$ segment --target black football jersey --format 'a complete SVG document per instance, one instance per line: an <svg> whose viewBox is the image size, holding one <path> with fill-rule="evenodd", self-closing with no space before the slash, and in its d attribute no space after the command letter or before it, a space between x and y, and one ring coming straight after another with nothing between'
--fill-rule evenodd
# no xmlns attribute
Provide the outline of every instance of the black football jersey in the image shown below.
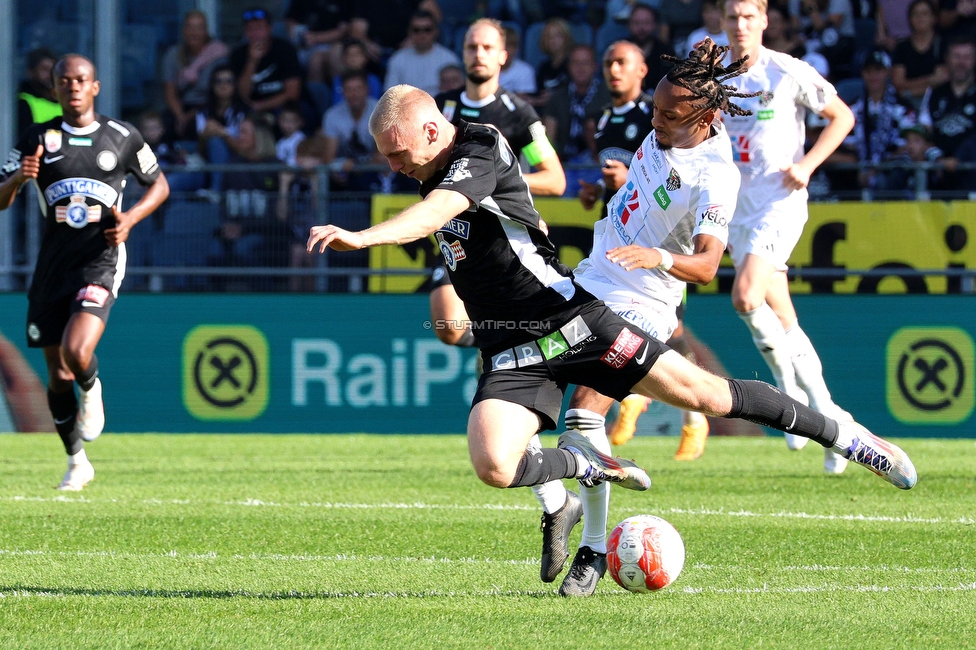
<svg viewBox="0 0 976 650"><path fill-rule="evenodd" d="M491 126L467 123L461 119L449 162L430 179L421 185L420 194L424 197L437 188L459 192L471 201L472 206L434 234L452 282L468 313L478 347L486 350L517 345L544 335L564 324L566 310L594 299L574 283L570 269L559 261L553 245L539 227L540 219L520 171L517 158L504 138Z"/></svg>
<svg viewBox="0 0 976 650"><path fill-rule="evenodd" d="M634 154L643 140L652 129L651 121L653 116L653 101L650 95L642 92L636 100L618 108L614 108L612 104L605 106L597 122L595 136L599 159L601 166L608 160L620 161L629 168ZM614 193L607 189L604 196L604 205L608 203Z"/></svg>
<svg viewBox="0 0 976 650"><path fill-rule="evenodd" d="M116 294L124 272L125 246L109 246L103 231L116 225L110 208L114 205L121 209L126 175L130 173L143 185L153 184L160 173L155 155L136 128L127 123L96 115L94 123L84 128L75 128L63 122L61 117L29 127L11 152L2 171L4 179L19 169L22 157L35 154L39 145L43 146L39 175L34 181L39 190L40 208L45 217L45 230L29 295L30 300L46 301L59 299L89 284L96 284Z"/></svg>
<svg viewBox="0 0 976 650"><path fill-rule="evenodd" d="M514 151L525 156L530 165L534 165L555 153L546 135L545 128L534 108L518 96L499 87L498 91L483 103L471 103L461 89L439 94L435 99L438 107L446 119L456 126L463 120L470 123L490 124L496 127L508 141Z"/></svg>

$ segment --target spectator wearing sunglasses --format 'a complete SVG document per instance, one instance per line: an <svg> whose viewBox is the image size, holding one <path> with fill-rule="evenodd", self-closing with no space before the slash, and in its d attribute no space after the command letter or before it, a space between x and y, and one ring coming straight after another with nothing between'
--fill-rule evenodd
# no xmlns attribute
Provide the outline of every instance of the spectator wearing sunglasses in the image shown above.
<svg viewBox="0 0 976 650"><path fill-rule="evenodd" d="M272 18L269 12L261 8L247 9L242 15L245 41L231 52L229 63L236 76L239 95L255 112L275 112L288 101L299 101L302 93L302 71L296 50L292 44L286 40L272 36Z"/></svg>
<svg viewBox="0 0 976 650"><path fill-rule="evenodd" d="M432 95L437 94L439 87L439 71L447 65L458 65L460 62L456 54L436 41L438 33L438 27L434 14L421 9L411 16L408 28L408 44L393 54L388 63L384 87L388 88L400 84L408 84L422 89Z"/></svg>

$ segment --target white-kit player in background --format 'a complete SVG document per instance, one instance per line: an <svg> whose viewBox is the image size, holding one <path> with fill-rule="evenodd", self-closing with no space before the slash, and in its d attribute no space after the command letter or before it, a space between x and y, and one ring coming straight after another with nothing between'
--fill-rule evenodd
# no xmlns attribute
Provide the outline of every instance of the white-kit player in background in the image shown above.
<svg viewBox="0 0 976 650"><path fill-rule="evenodd" d="M805 62L762 46L762 34L767 25L767 0L728 0L725 5L726 29L731 43L731 61L747 56L744 73L731 83L743 94L756 95L742 101L746 114L729 116L725 121L741 176L741 188L729 236L729 250L737 272L731 296L734 307L751 332L755 345L769 366L778 388L826 416L843 421L852 417L834 403L824 380L821 361L809 339L801 328L790 296L786 265L808 219L807 186L812 173L841 144L854 125L854 116L831 84ZM805 118L811 110L828 123L809 150L805 152ZM846 469L847 461L827 448L824 463L825 471L838 474ZM803 448L807 440L786 433L786 442L791 449Z"/></svg>

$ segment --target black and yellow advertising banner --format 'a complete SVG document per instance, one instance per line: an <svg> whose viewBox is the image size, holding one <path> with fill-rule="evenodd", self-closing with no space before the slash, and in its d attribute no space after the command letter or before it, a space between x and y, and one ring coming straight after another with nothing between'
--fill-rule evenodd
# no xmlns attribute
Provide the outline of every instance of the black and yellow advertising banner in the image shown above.
<svg viewBox="0 0 976 650"><path fill-rule="evenodd" d="M957 269L976 269L976 242L969 242L970 230L976 236L976 202L953 202L811 203L809 220L790 261L798 276L790 283L793 293L953 293L958 291L959 278L934 275L924 277L907 272L914 270ZM576 200L553 198L536 198L536 207L550 229L550 235L564 263L573 268L588 252L592 244L592 225L599 215L599 210L585 211ZM422 271L436 267L439 262L439 253L432 237L408 245L380 247L370 250L370 267L374 269ZM419 275L372 275L369 286L372 293L410 293L423 289L428 277ZM374 195L372 203L372 223L376 224L391 217L418 200L415 195ZM845 275L850 270L862 271L868 269L885 270L885 275ZM704 293L720 292L720 280L698 290ZM837 271L833 274L803 274L810 269ZM732 266L727 256L723 264Z"/></svg>

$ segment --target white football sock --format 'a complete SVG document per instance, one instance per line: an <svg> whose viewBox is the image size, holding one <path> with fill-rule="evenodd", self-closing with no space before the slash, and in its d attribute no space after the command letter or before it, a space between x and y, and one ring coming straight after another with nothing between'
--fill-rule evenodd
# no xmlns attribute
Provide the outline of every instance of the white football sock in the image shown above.
<svg viewBox="0 0 976 650"><path fill-rule="evenodd" d="M605 482L595 487L580 486L580 495L584 514L582 536L580 546L587 546L596 552L607 553L606 537L610 492L610 485ZM605 418L598 413L584 409L571 409L566 411L566 422L568 427L577 429L591 442L598 451L607 455L612 455L611 446L605 430Z"/></svg>
<svg viewBox="0 0 976 650"><path fill-rule="evenodd" d="M766 362L778 388L798 401L806 402L806 396L796 383L796 377L785 330L772 308L765 302L759 307L749 312L738 312L739 317L743 320L751 332L755 346Z"/></svg>
<svg viewBox="0 0 976 650"><path fill-rule="evenodd" d="M81 449L78 453L68 456L68 462L69 466L83 464L89 462L86 453L84 449Z"/></svg>
<svg viewBox="0 0 976 650"><path fill-rule="evenodd" d="M697 426L706 420L706 416L703 414L696 411L682 411L682 425L693 425Z"/></svg>
<svg viewBox="0 0 976 650"><path fill-rule="evenodd" d="M831 415L835 407L824 379L822 363L812 343L797 322L785 331L791 354L791 359L798 386L808 395L810 407L823 414Z"/></svg>
<svg viewBox="0 0 976 650"><path fill-rule="evenodd" d="M532 486L532 490L543 509L547 514L552 514L559 510L566 503L567 497L567 491L561 480L553 480L546 483ZM529 440L527 448L541 450L542 446L539 436L537 434Z"/></svg>

